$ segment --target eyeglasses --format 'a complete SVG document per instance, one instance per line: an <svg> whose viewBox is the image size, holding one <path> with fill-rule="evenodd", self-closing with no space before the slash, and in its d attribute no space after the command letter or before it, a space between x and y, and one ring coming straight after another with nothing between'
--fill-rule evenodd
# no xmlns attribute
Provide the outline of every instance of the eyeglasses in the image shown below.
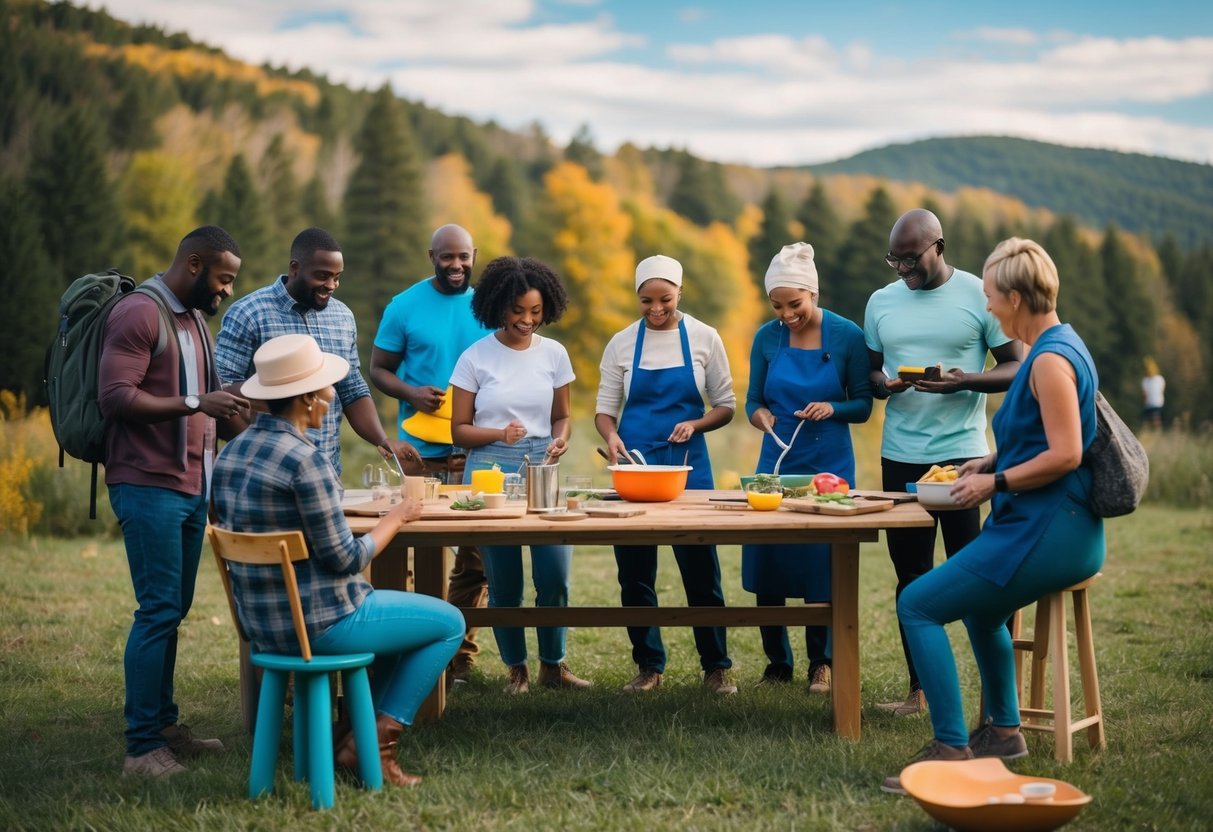
<svg viewBox="0 0 1213 832"><path fill-rule="evenodd" d="M892 268L899 271L903 266L906 271L914 269L923 255L933 247L943 242L943 238L940 238L930 244L925 248L919 254L912 257L898 257L889 252L884 259L887 264Z"/></svg>

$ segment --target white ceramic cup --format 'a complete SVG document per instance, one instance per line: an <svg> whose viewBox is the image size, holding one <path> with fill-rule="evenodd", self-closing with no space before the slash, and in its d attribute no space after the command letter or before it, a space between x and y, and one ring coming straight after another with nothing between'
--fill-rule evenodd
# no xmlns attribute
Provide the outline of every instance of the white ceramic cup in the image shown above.
<svg viewBox="0 0 1213 832"><path fill-rule="evenodd" d="M499 509L504 508L507 496L503 493L485 493L480 497L484 502L486 509Z"/></svg>
<svg viewBox="0 0 1213 832"><path fill-rule="evenodd" d="M1043 782L1034 782L1023 784L1020 788L1020 793L1026 802L1035 803L1051 802L1056 794L1056 787L1053 783Z"/></svg>
<svg viewBox="0 0 1213 832"><path fill-rule="evenodd" d="M426 492L426 478L422 476L411 476L405 475L401 487L401 492L402 496L420 501L424 500Z"/></svg>

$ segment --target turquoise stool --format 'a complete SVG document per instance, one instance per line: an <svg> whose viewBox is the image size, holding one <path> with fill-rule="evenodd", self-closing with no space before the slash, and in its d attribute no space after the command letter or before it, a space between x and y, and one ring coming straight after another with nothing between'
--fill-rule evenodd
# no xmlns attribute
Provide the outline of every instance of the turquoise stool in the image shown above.
<svg viewBox="0 0 1213 832"><path fill-rule="evenodd" d="M295 674L293 742L295 780L308 780L314 809L328 809L334 805L334 766L329 673L341 672L358 754L358 773L366 789L378 790L383 786L375 716L367 669L375 657L371 653L313 656L307 634L293 563L309 558L302 532L239 533L208 526L207 532L217 563L234 623L244 639L232 593L228 562L281 567L294 625L302 655L252 653L251 663L264 670L256 717L248 793L252 800L273 791L289 675Z"/></svg>

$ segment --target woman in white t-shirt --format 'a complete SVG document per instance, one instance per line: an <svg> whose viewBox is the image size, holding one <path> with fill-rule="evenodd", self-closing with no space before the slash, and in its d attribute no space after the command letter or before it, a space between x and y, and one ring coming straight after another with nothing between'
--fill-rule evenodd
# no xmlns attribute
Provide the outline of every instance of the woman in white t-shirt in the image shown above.
<svg viewBox="0 0 1213 832"><path fill-rule="evenodd" d="M535 333L542 325L558 321L567 306L567 295L557 275L545 264L533 258L500 257L488 264L475 289L471 304L473 315L481 324L496 331L473 344L460 356L452 374L452 436L455 445L469 449L463 482L470 483L472 471L498 467L517 471L526 456L535 461L564 455L570 432L570 385L575 377L568 354L560 343ZM537 607L567 607L572 547L567 545L534 545L530 547ZM520 607L523 595L523 574L520 545L494 545L482 547L491 607ZM537 627L540 666L538 682L547 687L574 689L588 687L590 683L573 675L565 662L566 627ZM506 694L523 694L530 688L525 630L515 627L494 627L494 634L502 660L510 670Z"/></svg>
<svg viewBox="0 0 1213 832"><path fill-rule="evenodd" d="M642 319L616 334L607 345L601 364L595 423L613 460L627 449L638 449L649 464L689 464L688 488L713 489L712 470L704 434L727 424L734 415L736 399L723 342L715 329L678 310L683 274L682 264L672 258L657 254L639 262L634 280ZM724 606L717 547L707 545L672 545L690 606ZM656 606L657 547L653 545L614 546L623 606ZM632 693L645 693L661 685L667 655L657 627L628 627L638 673L623 689ZM694 627L694 637L704 675L703 686L716 694L734 694L737 690L725 673L731 666L724 627Z"/></svg>

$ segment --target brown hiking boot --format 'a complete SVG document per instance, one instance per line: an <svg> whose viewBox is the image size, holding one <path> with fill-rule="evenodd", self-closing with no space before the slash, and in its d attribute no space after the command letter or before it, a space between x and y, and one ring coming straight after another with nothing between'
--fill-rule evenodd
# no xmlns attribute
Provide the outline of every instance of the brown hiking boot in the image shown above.
<svg viewBox="0 0 1213 832"><path fill-rule="evenodd" d="M961 748L952 747L933 739L917 754L906 765L929 760L938 760L951 761L973 759L974 755L968 746ZM901 784L899 775L887 777L881 785L881 791L891 794L906 795L905 791Z"/></svg>
<svg viewBox="0 0 1213 832"><path fill-rule="evenodd" d="M161 779L173 776L187 771L186 767L179 762L167 746L162 746L138 756L127 755L124 760L123 769L123 776L135 776L153 779Z"/></svg>
<svg viewBox="0 0 1213 832"><path fill-rule="evenodd" d="M811 694L829 695L831 693L832 675L831 666L823 664L815 667L810 675L808 691Z"/></svg>
<svg viewBox="0 0 1213 832"><path fill-rule="evenodd" d="M509 683L503 688L503 692L509 695L517 695L527 693L529 689L529 674L528 665L524 664L513 665L509 666Z"/></svg>
<svg viewBox="0 0 1213 832"><path fill-rule="evenodd" d="M447 677L449 685L467 683L470 677L471 671L475 664L475 658L468 654L457 654L450 663L447 669Z"/></svg>
<svg viewBox="0 0 1213 832"><path fill-rule="evenodd" d="M623 686L622 690L629 693L638 693L649 692L661 686L663 679L662 673L652 669L640 669L637 675L629 682Z"/></svg>
<svg viewBox="0 0 1213 832"><path fill-rule="evenodd" d="M218 752L224 750L224 744L218 739L213 738L205 739L194 736L189 726L183 723L168 726L161 730L161 735L165 737L168 742L168 747L175 757L182 757L194 755L206 752Z"/></svg>
<svg viewBox="0 0 1213 832"><path fill-rule="evenodd" d="M541 662L538 677L539 684L545 687L553 688L578 690L590 687L593 683L575 676L570 670L566 662L555 664Z"/></svg>
<svg viewBox="0 0 1213 832"><path fill-rule="evenodd" d="M975 757L998 757L1004 760L1012 760L1028 756L1029 752L1025 739L1021 731L1016 730L1014 734L1004 737L999 735L991 721L988 721L969 735L969 745Z"/></svg>
<svg viewBox="0 0 1213 832"><path fill-rule="evenodd" d="M719 668L705 673L703 683L703 687L713 693L723 695L732 695L737 693L738 689L731 681L723 668Z"/></svg>
<svg viewBox="0 0 1213 832"><path fill-rule="evenodd" d="M911 692L907 698L902 702L878 703L877 708L891 713L895 716L910 716L926 712L927 706L924 693L920 689Z"/></svg>

